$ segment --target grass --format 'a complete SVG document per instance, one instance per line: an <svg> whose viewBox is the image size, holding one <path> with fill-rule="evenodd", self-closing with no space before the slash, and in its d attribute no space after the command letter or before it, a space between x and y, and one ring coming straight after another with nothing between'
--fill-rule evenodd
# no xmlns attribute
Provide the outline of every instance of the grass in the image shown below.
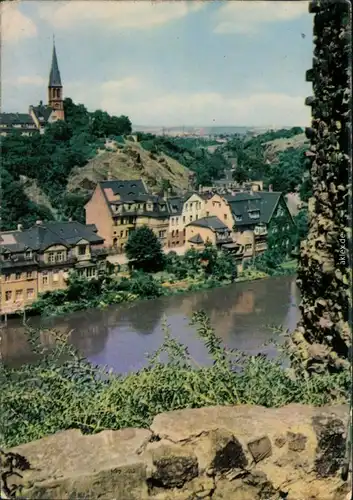
<svg viewBox="0 0 353 500"><path fill-rule="evenodd" d="M282 368L283 355L287 355L284 348L279 346L280 354L277 360L269 360L264 355L250 356L237 351L227 351L211 327L208 317L201 311L193 315L192 321L213 362L212 366L202 367L191 357L186 347L175 340L165 324L165 338L161 347L152 355L148 357L148 367L124 376L111 373L107 369L92 366L67 344L67 338L56 334L56 348L52 351L43 351L38 342L40 332L28 329L29 338L34 350L42 354L40 361L33 365L25 365L19 369L11 369L0 364L0 389L2 396L2 432L0 436L0 446L9 447L40 438L58 431L73 428L79 429L84 433L95 433L105 429L120 429L126 427L148 427L156 414L166 411L214 405L254 404L269 407L278 407L291 403L302 403L319 405L347 402L350 381L349 372L338 375L314 375L308 379L303 376L294 378L292 373ZM167 363L161 363L161 355L167 355Z"/></svg>

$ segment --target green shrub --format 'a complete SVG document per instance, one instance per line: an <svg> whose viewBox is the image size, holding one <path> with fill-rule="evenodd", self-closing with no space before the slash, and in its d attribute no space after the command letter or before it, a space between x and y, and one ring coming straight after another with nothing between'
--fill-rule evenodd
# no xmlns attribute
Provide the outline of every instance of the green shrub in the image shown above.
<svg viewBox="0 0 353 500"><path fill-rule="evenodd" d="M161 412L186 408L195 408L212 405L253 404L269 407L277 407L290 403L302 403L318 405L347 401L350 384L349 372L338 375L314 375L310 378L293 378L289 372L283 369L281 356L273 362L262 355L250 356L237 351L227 351L211 327L209 320L203 312L194 314L192 321L213 362L212 366L200 367L191 357L186 347L176 341L165 328L165 341L153 355L148 357L148 366L135 373L122 376L98 368L81 359L76 351L66 343L64 335L56 334L56 347L50 353L38 346L39 331L28 329L29 338L34 350L41 353L41 359L35 364L12 369L0 364L0 388L2 396L2 433L0 437L0 446L9 447L40 438L61 430L77 428L86 433L94 433L106 429L118 429L126 427L148 427L155 415ZM167 355L167 364L159 360L162 354Z"/></svg>

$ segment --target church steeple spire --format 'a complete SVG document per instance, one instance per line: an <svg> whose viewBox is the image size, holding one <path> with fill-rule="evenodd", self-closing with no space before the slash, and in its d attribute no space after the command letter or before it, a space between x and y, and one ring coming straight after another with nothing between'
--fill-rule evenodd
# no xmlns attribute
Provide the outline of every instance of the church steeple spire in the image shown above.
<svg viewBox="0 0 353 500"><path fill-rule="evenodd" d="M63 92L61 77L59 69L57 57L55 43L55 39L53 35L53 43L52 60L49 78L48 89L48 103L50 107L54 110L53 118L57 120L64 120Z"/></svg>
<svg viewBox="0 0 353 500"><path fill-rule="evenodd" d="M59 69L58 64L56 51L55 44L55 38L53 35L53 44L52 61L49 79L49 87L62 87L61 78Z"/></svg>

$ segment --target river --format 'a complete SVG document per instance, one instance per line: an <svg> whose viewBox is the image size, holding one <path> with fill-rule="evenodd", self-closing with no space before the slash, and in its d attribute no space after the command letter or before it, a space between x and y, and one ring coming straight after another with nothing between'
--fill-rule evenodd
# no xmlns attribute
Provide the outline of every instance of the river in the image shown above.
<svg viewBox="0 0 353 500"><path fill-rule="evenodd" d="M135 371L146 365L146 353L153 353L161 344L164 336L163 325L165 319L170 328L172 335L189 347L190 353L197 362L203 364L209 363L206 349L197 337L195 328L189 325L191 315L194 311L203 310L207 313L217 334L228 348L235 348L253 354L263 352L272 357L276 352L273 346L263 347L274 335L270 327L282 325L284 329L293 330L299 317L299 292L296 286L294 276L281 276L250 282L236 283L225 287L173 296L111 307L104 310L93 310L76 313L62 317L44 321L38 317L29 319L29 324L34 327L42 326L41 340L44 345L50 346L54 340L46 328L54 328L61 333L70 333L70 341L79 351L94 364L107 366L120 373ZM11 319L1 333L1 352L3 361L7 364L15 366L35 359L26 340L24 328L20 320Z"/></svg>

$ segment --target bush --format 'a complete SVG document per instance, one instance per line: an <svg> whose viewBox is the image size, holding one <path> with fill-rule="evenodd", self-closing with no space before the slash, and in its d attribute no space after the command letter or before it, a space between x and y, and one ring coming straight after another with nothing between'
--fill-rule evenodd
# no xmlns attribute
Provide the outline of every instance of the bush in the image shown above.
<svg viewBox="0 0 353 500"><path fill-rule="evenodd" d="M38 347L39 332L28 329L29 338L36 352L42 352L41 360L33 365L25 365L16 370L0 365L0 389L2 396L2 418L4 423L0 437L0 446L11 447L63 430L74 428L80 429L84 433L95 433L105 429L120 429L126 427L146 427L150 425L154 416L161 412L187 408L195 408L212 405L251 404L276 407L291 403L322 405L334 402L347 402L349 393L350 377L349 371L336 375L312 375L310 379L295 377L282 368L282 358L272 361L263 355L249 356L237 351L227 351L211 327L209 320L202 311L194 315L192 321L213 362L211 366L199 367L190 356L186 347L176 341L167 329L163 345L148 360L148 366L140 371L123 376L109 373L82 360L76 351L68 345L62 335L51 332L56 338L56 348L49 353ZM167 364L160 361L161 355L167 355Z"/></svg>

